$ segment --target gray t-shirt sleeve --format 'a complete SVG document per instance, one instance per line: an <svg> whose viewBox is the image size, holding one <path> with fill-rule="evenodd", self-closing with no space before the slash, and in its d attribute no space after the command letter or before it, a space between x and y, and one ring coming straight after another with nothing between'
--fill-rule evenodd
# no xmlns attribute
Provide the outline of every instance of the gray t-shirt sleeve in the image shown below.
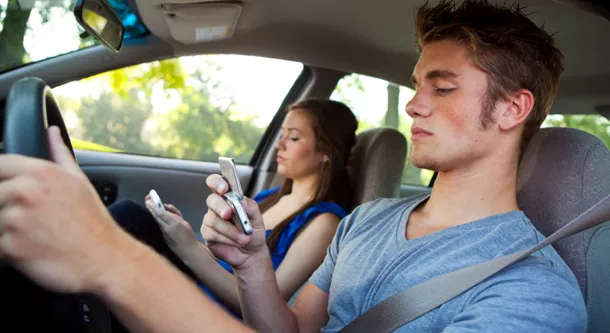
<svg viewBox="0 0 610 333"><path fill-rule="evenodd" d="M553 270L548 263L543 263L541 258L534 256L479 284L471 295L469 300L463 309L456 315L451 323L443 329L443 333L506 332L522 333L526 332L549 333L557 332L576 333L585 333L587 328L587 313L582 300L582 295L576 284L557 274Z"/></svg>
<svg viewBox="0 0 610 333"><path fill-rule="evenodd" d="M312 275L309 281L325 292L329 293L332 278L340 246L342 239L345 234L346 225L348 224L349 215L340 222L332 241L327 250L327 254L322 264Z"/></svg>

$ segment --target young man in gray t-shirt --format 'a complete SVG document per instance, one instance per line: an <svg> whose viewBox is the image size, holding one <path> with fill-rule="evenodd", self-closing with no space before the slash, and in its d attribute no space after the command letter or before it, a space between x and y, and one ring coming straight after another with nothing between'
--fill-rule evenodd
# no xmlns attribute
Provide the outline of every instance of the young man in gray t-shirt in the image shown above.
<svg viewBox="0 0 610 333"><path fill-rule="evenodd" d="M406 107L406 113L413 118L411 162L417 167L439 171L431 195L399 200L383 199L362 205L341 222L323 263L300 293L290 309L274 287L274 276L262 236L251 236L247 245L228 251L230 244L220 236L237 239L220 226L217 213L225 207L212 197L204 225L217 232L208 232L204 237L213 253L234 265L244 316L248 324L263 332L336 332L375 305L402 290L436 276L534 246L543 238L519 208L516 201L517 167L524 149L549 112L563 68L562 54L554 45L553 38L533 23L516 7L496 7L481 1L466 1L458 5L451 1L442 1L437 5L425 5L417 10L415 17L417 45L422 54L411 76L416 93ZM398 329L405 332L586 332L586 312L584 301L573 273L552 248L549 247L487 280L436 309ZM212 175L207 182L214 191L222 180ZM253 210L253 224L261 226L260 216ZM299 237L308 238L307 227Z"/></svg>
<svg viewBox="0 0 610 333"><path fill-rule="evenodd" d="M233 266L245 323L260 332L336 332L371 307L399 291L438 275L530 247L542 238L516 204L516 171L522 152L549 112L563 68L562 54L554 47L553 38L529 20L519 8L494 7L481 0L466 0L459 5L445 0L436 5L425 5L417 10L415 21L420 58L412 74L416 93L405 109L413 119L411 163L418 167L439 171L432 194L409 199L381 200L360 206L340 224L323 263L303 289L290 309L280 294L266 244L264 226L257 205L250 199L245 206L255 230L251 236L242 235L228 220L230 209L219 195L227 191L227 185L218 174L209 177L206 184L217 193L208 198L209 211L204 218L204 237L212 254ZM55 291L92 293L103 299L132 332L252 332L213 304L196 287L149 248L127 235L114 223L62 141L57 127L49 132L52 159L58 164L20 156L0 155L0 258L7 257L13 265L40 284ZM586 332L586 310L575 278L554 250L549 247L487 280L435 310L400 328L399 332ZM313 244L317 241L308 230L321 227L314 218L299 235L294 243ZM65 202L79 202L66 208Z"/></svg>
<svg viewBox="0 0 610 333"><path fill-rule="evenodd" d="M482 218L412 239L404 238L406 223L413 209L430 197L426 194L410 199L380 200L362 205L341 222L324 262L309 280L314 286L328 295L328 321L321 332L336 332L365 311L398 292L433 277L522 250L528 249L544 239L521 211L515 210ZM552 248L548 247L477 285L473 288L401 328L397 332L513 332L525 330L529 332L585 332L587 316L582 297L573 273Z"/></svg>

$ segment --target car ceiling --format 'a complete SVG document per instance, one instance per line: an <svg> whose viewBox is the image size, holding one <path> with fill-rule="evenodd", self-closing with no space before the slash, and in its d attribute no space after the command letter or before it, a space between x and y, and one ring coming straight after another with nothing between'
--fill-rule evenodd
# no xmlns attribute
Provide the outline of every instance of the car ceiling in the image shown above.
<svg viewBox="0 0 610 333"><path fill-rule="evenodd" d="M365 74L409 86L411 73L418 57L414 47L415 40L412 19L413 7L423 4L423 0L294 0L252 0L243 2L244 6L232 38L217 42L185 45L172 39L161 5L169 3L194 3L198 1L180 0L135 0L141 17L152 33L172 46L176 54L219 53L235 53L262 56L302 62L309 65ZM610 52L610 44L606 41L610 33L610 22L592 13L578 10L563 3L549 0L520 0L535 23L544 24L546 30L556 34L557 43L564 54L566 68L554 108L556 113L591 113L595 107L610 104L610 66L607 59Z"/></svg>

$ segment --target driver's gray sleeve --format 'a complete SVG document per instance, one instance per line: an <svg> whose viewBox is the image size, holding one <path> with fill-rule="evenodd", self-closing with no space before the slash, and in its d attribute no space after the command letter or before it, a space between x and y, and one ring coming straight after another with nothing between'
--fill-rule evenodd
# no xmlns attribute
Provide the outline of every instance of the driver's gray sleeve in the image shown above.
<svg viewBox="0 0 610 333"><path fill-rule="evenodd" d="M337 259L342 244L349 228L350 222L353 218L353 214L350 214L341 220L332 241L328 247L324 260L318 269L314 272L309 281L328 294L330 288L330 284L333 277L333 273Z"/></svg>
<svg viewBox="0 0 610 333"><path fill-rule="evenodd" d="M343 244L347 241L348 232L356 222L359 222L360 216L359 211L363 210L361 205L355 209L352 213L348 215L341 221L333 238L333 240L327 250L327 254L321 266L314 272L309 281L328 294L329 292L335 266Z"/></svg>

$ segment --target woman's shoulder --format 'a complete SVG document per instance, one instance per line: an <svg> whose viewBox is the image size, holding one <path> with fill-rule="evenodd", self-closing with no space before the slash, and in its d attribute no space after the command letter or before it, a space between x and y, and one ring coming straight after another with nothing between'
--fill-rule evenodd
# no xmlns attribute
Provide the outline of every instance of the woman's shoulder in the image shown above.
<svg viewBox="0 0 610 333"><path fill-rule="evenodd" d="M319 202L310 206L293 218L293 219L286 227L283 231L280 242L278 245L278 250L280 253L279 247L286 250L304 226L308 225L319 217L322 217L327 214L331 214L336 216L341 221L348 213L344 207L333 202ZM328 219L327 217L322 219Z"/></svg>
<svg viewBox="0 0 610 333"><path fill-rule="evenodd" d="M259 203L266 198L276 193L280 190L280 186L276 187L265 190L260 191L254 198L254 200L258 203Z"/></svg>
<svg viewBox="0 0 610 333"><path fill-rule="evenodd" d="M310 206L293 218L282 232L277 248L277 253L285 253L300 231L307 225L315 220L319 217L322 217L327 214L331 214L337 216L338 220L342 220L349 212L343 207L333 202L319 202Z"/></svg>
<svg viewBox="0 0 610 333"><path fill-rule="evenodd" d="M304 211L302 215L317 215L323 213L330 213L335 215L341 219L348 215L348 210L344 207L336 203L328 201L319 202L311 206Z"/></svg>

